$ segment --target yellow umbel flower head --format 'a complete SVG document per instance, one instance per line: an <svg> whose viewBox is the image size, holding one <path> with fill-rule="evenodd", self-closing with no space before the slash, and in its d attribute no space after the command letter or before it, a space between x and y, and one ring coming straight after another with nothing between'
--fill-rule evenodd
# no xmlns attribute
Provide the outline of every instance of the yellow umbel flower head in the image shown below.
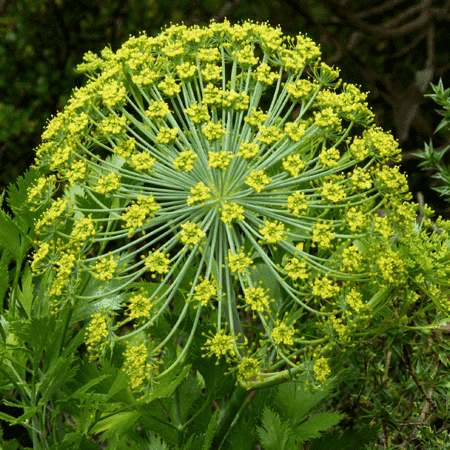
<svg viewBox="0 0 450 450"><path fill-rule="evenodd" d="M183 332L185 346L175 359L182 362L203 318L208 318L212 337L206 344L217 359L226 354L231 368L245 381L256 379L276 360L275 368L289 366L295 374L305 369L300 349L312 342L321 342L321 356L314 365L314 374L321 383L330 374L326 354L356 330L349 322L364 330L371 319L371 300L377 292L394 292L396 286L405 289L411 270L415 270L414 279L425 269L410 260L402 264L398 248L391 245L404 234L411 238L414 210L403 205L410 199L406 179L397 169L383 164L388 159L398 160L399 146L390 135L372 126L373 116L359 87L339 82L339 72L320 61L320 48L304 35L284 37L280 29L252 22L233 25L226 21L205 27L172 25L153 38L144 34L131 38L115 53L105 50L99 58L89 54L79 70L90 75L87 84L74 92L65 109L49 122L36 156L36 165L49 174L30 189L30 201L46 210L37 226L41 245L31 266L37 275L47 271L52 309L68 304L110 302L132 310L115 329L117 340L140 339L139 345L129 345L126 358L133 389L141 390L150 377L156 383L160 373L145 355L150 341L141 337L161 325L163 314L177 314L170 331L159 329L151 343L151 354L161 355L168 341ZM87 343L93 352L97 342L103 352L107 325L97 313L93 315L91 329L98 327ZM294 322L278 322L280 312L287 311ZM134 329L123 334L119 328L132 320ZM443 280L450 269L442 265L439 280ZM339 322L343 326L337 327L315 325ZM385 216L375 213L383 207ZM255 346L247 346L250 336Z"/></svg>

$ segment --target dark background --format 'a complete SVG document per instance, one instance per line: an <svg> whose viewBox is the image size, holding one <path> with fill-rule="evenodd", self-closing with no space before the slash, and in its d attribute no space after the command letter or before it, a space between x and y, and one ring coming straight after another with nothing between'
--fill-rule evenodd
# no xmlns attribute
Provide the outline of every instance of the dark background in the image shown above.
<svg viewBox="0 0 450 450"><path fill-rule="evenodd" d="M233 23L243 20L266 21L273 26L280 25L286 35L307 34L321 46L324 61L341 69L341 78L346 82L361 85L362 91L370 91L368 101L376 116L376 123L399 140L402 150L402 170L408 174L410 186L416 200L419 191L423 194L424 200L446 218L450 218L450 207L432 189L438 182L431 177L432 172L423 172L417 166L420 161L414 154L433 138L434 148L442 151L450 142L450 131L444 130L433 136L441 117L435 110L440 107L423 95L432 92L429 83L437 84L441 77L445 87L450 87L450 53L449 48L450 0L360 0L233 0L16 0L0 0L0 193L33 163L34 153L47 119L62 108L76 86L80 86L86 81L83 76L75 73L74 69L88 50L97 53L108 45L115 51L132 35L144 30L150 35L157 35L161 28L172 23L207 25L211 20L222 21L225 17Z"/></svg>

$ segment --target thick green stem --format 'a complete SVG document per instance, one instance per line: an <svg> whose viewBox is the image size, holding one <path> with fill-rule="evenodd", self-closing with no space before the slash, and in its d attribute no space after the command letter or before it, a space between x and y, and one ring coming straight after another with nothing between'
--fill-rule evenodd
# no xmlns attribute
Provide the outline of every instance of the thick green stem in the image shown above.
<svg viewBox="0 0 450 450"><path fill-rule="evenodd" d="M251 395L251 391L244 390L240 385L237 385L231 397L227 402L225 410L221 414L218 420L215 433L211 448L215 448L219 449L222 442L227 432L233 421L236 417L243 404L248 396Z"/></svg>

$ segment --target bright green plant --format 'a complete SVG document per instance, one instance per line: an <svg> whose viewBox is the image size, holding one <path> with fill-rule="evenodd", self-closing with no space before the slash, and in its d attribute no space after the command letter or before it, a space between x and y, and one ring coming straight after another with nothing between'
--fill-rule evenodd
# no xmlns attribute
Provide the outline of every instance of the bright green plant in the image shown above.
<svg viewBox="0 0 450 450"><path fill-rule="evenodd" d="M275 409L265 405L262 418L262 426L257 428L258 434L263 450L278 450L299 448L300 444L309 440L320 436L320 432L328 429L339 423L343 419L345 415L336 413L331 413L327 412L321 413L308 421L303 420L306 413L328 394L325 390L314 395L304 391L300 385L291 382L281 385L278 390L275 400Z"/></svg>
<svg viewBox="0 0 450 450"><path fill-rule="evenodd" d="M448 199L450 198L450 167L442 161L443 158L450 146L447 147L438 152L433 148L433 144L431 141L429 145L425 144L425 148L423 152L418 153L417 155L424 160L418 165L425 170L431 170L435 171L433 177L441 181L440 185L435 187L435 190ZM450 123L450 88L445 89L445 90L441 79L437 85L430 84L435 94L427 94L426 96L434 100L439 106L443 106L445 109L437 111L444 117L435 132L442 130L446 131L448 134L448 126Z"/></svg>
<svg viewBox="0 0 450 450"><path fill-rule="evenodd" d="M347 358L366 343L375 341L389 329L429 330L422 317L431 309L437 322L448 319L448 223L440 219L431 232L429 219L417 226L405 176L384 162L398 159L399 149L392 136L372 126L372 115L359 88L338 81L338 71L320 62L320 50L308 37L285 38L279 29L249 22L233 26L226 22L204 28L172 26L153 39L143 34L126 42L116 53L106 48L100 57L88 53L79 69L91 79L74 93L65 109L50 121L37 151L36 166L16 190L22 197L27 180L37 179L14 209L17 223L28 218L15 232L19 241L37 247L30 264L24 262L23 252L6 237L2 238L4 269L11 288L2 319L4 385L17 391L21 400L8 401L26 408L20 419L2 416L11 422L23 423L29 429L35 449L90 445L92 434L109 441L108 448L152 448L143 429L156 434L174 446L227 447L226 436L256 392L294 379L304 389L324 389L331 380L338 379ZM262 446L272 436L267 427L272 410L266 408L259 430ZM318 432L337 423L326 415L316 420ZM2 212L2 226L13 227L13 221ZM87 351L77 358L76 351L84 338ZM278 419L279 430L296 427ZM9 261L14 258L17 264L10 277ZM305 440L296 435L297 447Z"/></svg>

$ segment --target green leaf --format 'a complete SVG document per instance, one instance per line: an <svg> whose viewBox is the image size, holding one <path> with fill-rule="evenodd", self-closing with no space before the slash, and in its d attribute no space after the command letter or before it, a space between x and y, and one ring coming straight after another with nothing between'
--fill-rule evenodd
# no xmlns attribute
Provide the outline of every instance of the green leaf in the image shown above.
<svg viewBox="0 0 450 450"><path fill-rule="evenodd" d="M152 450L169 450L169 449L168 445L157 436L152 434L150 434L149 439L149 449Z"/></svg>
<svg viewBox="0 0 450 450"><path fill-rule="evenodd" d="M305 387L303 383L293 382L287 382L278 386L278 390L275 399L274 406L281 416L288 420L293 429L301 422L309 411L323 400L328 397L331 389L331 384L321 390L318 390L313 393L309 391L305 391Z"/></svg>
<svg viewBox="0 0 450 450"><path fill-rule="evenodd" d="M19 449L19 445L17 441L14 439L13 439L3 443L3 445L2 449L5 450L17 450Z"/></svg>
<svg viewBox="0 0 450 450"><path fill-rule="evenodd" d="M138 419L140 415L140 411L130 411L128 412L121 412L110 416L104 419L102 419L98 422L90 429L89 434L96 434L105 431L107 432L101 437L107 438L115 434L121 435L134 425L134 424Z"/></svg>
<svg viewBox="0 0 450 450"><path fill-rule="evenodd" d="M341 435L341 430L336 429L311 443L309 450L360 450L365 448L365 446L374 443L380 432L379 426L366 426L359 430L353 429L352 430L346 429Z"/></svg>
<svg viewBox="0 0 450 450"><path fill-rule="evenodd" d="M203 443L202 450L210 450L214 435L215 428L218 420L219 414L218 416L218 411L215 411L208 425L207 432L206 430L205 438Z"/></svg>
<svg viewBox="0 0 450 450"><path fill-rule="evenodd" d="M225 440L226 448L228 450L254 450L256 440L255 425L249 421L245 420L246 419L240 417L237 424L234 426L228 435ZM252 413L254 410L252 401L252 403Z"/></svg>
<svg viewBox="0 0 450 450"><path fill-rule="evenodd" d="M37 387L43 399L44 403L47 403L54 393L69 381L74 378L79 367L74 363L78 358L74 355L69 356L64 355L52 362L49 369L39 381Z"/></svg>
<svg viewBox="0 0 450 450"><path fill-rule="evenodd" d="M10 282L9 267L10 258L7 252L3 251L0 258L0 299L5 299L6 292L8 291ZM0 307L0 311L3 311L3 307Z"/></svg>
<svg viewBox="0 0 450 450"><path fill-rule="evenodd" d="M83 296L90 297L96 300L86 301L79 301L76 306L71 319L71 324L89 319L93 314L101 311L101 308L112 308L113 311L117 311L122 309L122 304L126 296L125 293L112 292L117 289L124 283L116 278L113 278L107 285L104 280L95 279L94 277L90 277L88 282L83 291ZM123 268L125 264L129 264L131 259L130 255L123 253L117 261L117 270Z"/></svg>
<svg viewBox="0 0 450 450"><path fill-rule="evenodd" d="M60 443L55 449L60 450L76 450L80 449L87 450L98 450L98 447L95 442L85 436L82 432L78 431L73 431L75 432L66 433L63 440ZM53 450L53 447L50 448Z"/></svg>
<svg viewBox="0 0 450 450"><path fill-rule="evenodd" d="M181 445L183 438L182 432L175 427L174 425L167 421L166 417L159 403L156 401L139 407L140 415L139 422L140 426L149 432L156 434L172 444L177 446Z"/></svg>
<svg viewBox="0 0 450 450"><path fill-rule="evenodd" d="M195 374L190 373L186 379L181 383L176 392L175 398L171 398L172 402L166 407L165 400L162 401L168 411L171 418L176 418L179 414L181 423L187 422L189 411L194 403L201 395L201 388L200 388ZM175 401L176 397L179 400Z"/></svg>
<svg viewBox="0 0 450 450"><path fill-rule="evenodd" d="M228 368L225 358L218 359L215 357L203 357L201 347L206 338L194 337L187 359L187 362L191 363L194 368L200 373L203 378L208 396L211 400L216 400L222 397L231 391L235 383L235 379L230 374L226 375L225 374Z"/></svg>
<svg viewBox="0 0 450 450"><path fill-rule="evenodd" d="M29 238L24 235L22 231L15 221L4 211L0 209L0 246L3 247L10 252L18 264L21 264L29 247L32 245Z"/></svg>
<svg viewBox="0 0 450 450"><path fill-rule="evenodd" d="M22 424L35 415L42 411L43 405L42 400L34 407L28 407L24 405L19 406L13 403L4 400L2 401L5 405L12 406L22 408L25 412L21 416L16 418L5 413L0 413L0 419L1 419L7 422L11 425L15 425Z"/></svg>
<svg viewBox="0 0 450 450"><path fill-rule="evenodd" d="M116 375L112 384L106 396L106 400L113 401L122 401L128 403L133 402L133 397L129 395L125 392L124 395L119 396L117 395L123 391L128 391L127 390L129 386L129 380L127 374L121 370L117 370Z"/></svg>
<svg viewBox="0 0 450 450"><path fill-rule="evenodd" d="M33 186L40 175L39 170L31 168L16 179L16 184L10 183L7 190L8 194L7 203L15 215L15 219L22 231L26 233L30 230L34 230L34 223L35 219L40 216L40 212L31 211L28 201L28 189ZM30 234L32 239L34 236L34 231Z"/></svg>
<svg viewBox="0 0 450 450"><path fill-rule="evenodd" d="M345 414L330 412L324 412L317 415L311 419L299 425L293 430L298 444L300 444L312 439L320 437L322 432L328 430L338 424L345 416Z"/></svg>
<svg viewBox="0 0 450 450"><path fill-rule="evenodd" d="M279 415L270 408L266 407L263 412L262 423L262 427L257 426L257 431L260 443L264 450L293 450L293 447L287 447L288 442L291 437L292 430L291 429L288 422L281 419Z"/></svg>
<svg viewBox="0 0 450 450"><path fill-rule="evenodd" d="M106 374L105 375L101 375L88 381L88 382L84 384L74 392L71 394L71 398L72 397L79 400L84 400L86 397L88 389L89 390L93 387L102 382L107 378L110 376Z"/></svg>
<svg viewBox="0 0 450 450"><path fill-rule="evenodd" d="M172 370L160 378L158 379L159 383L155 385L153 390L149 398L153 400L160 398L167 398L174 392L177 387L183 380L189 372L191 367L190 365L185 365L181 371L178 375L176 370Z"/></svg>
<svg viewBox="0 0 450 450"><path fill-rule="evenodd" d="M29 264L27 263L24 268L22 273L21 282L21 288L17 289L17 298L22 306L28 318L32 317L31 316L31 309L34 297L33 294L34 284L33 286L31 270Z"/></svg>
<svg viewBox="0 0 450 450"><path fill-rule="evenodd" d="M5 341L0 341L0 349L2 357L1 366L1 371L16 381L16 376L12 375L11 365L23 381L26 375L26 365L31 352L24 348L23 344L11 330L10 323L6 321L5 317L1 316L0 319L0 330L5 338Z"/></svg>
<svg viewBox="0 0 450 450"><path fill-rule="evenodd" d="M34 347L35 357L40 358L40 354L46 345L54 331L56 324L56 319L54 315L46 315L48 316L36 317L31 317L31 319L24 319L12 321L10 323L10 329L19 339Z"/></svg>

